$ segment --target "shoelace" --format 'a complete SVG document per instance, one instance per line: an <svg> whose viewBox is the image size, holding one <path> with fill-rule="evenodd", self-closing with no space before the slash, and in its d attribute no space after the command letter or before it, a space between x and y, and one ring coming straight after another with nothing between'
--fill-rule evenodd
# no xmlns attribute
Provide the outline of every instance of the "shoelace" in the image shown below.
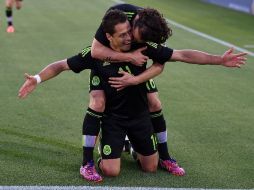
<svg viewBox="0 0 254 190"><path fill-rule="evenodd" d="M88 165L90 166L87 166L87 172L89 175L93 175L94 173L94 167L92 165Z"/></svg>
<svg viewBox="0 0 254 190"><path fill-rule="evenodd" d="M165 162L166 168L167 166L170 170L170 168L174 168L178 167L177 163L175 162L173 161L175 160L168 160Z"/></svg>

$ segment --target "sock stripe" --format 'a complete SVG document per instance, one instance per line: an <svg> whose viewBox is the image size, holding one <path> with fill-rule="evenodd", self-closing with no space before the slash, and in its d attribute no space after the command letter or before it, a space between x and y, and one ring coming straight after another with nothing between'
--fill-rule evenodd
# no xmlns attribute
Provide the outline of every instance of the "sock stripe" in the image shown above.
<svg viewBox="0 0 254 190"><path fill-rule="evenodd" d="M163 143L167 142L167 131L162 131L164 132L156 133L158 143Z"/></svg>
<svg viewBox="0 0 254 190"><path fill-rule="evenodd" d="M83 146L86 147L94 147L95 145L97 136L85 135L83 135Z"/></svg>
<svg viewBox="0 0 254 190"><path fill-rule="evenodd" d="M101 118L102 116L95 113L87 110L86 113L97 118Z"/></svg>
<svg viewBox="0 0 254 190"><path fill-rule="evenodd" d="M162 116L162 112L158 113L151 113L150 116L152 118L154 118Z"/></svg>

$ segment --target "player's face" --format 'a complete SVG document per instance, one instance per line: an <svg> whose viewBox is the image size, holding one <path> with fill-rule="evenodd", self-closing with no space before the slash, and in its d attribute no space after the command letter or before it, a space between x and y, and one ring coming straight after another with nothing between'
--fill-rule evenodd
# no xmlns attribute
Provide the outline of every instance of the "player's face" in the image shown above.
<svg viewBox="0 0 254 190"><path fill-rule="evenodd" d="M139 27L135 27L135 24L138 19L139 19L139 15L138 15L134 18L133 22L133 26L132 30L133 40L139 43L140 43L144 42L141 37L140 30L140 28Z"/></svg>
<svg viewBox="0 0 254 190"><path fill-rule="evenodd" d="M121 23L116 25L115 28L115 33L111 36L112 35L108 35L108 38L110 42L111 47L115 50L118 51L122 52L129 51L131 47L132 36L131 31L131 27L129 21L124 22L126 23Z"/></svg>
<svg viewBox="0 0 254 190"><path fill-rule="evenodd" d="M139 27L136 27L132 29L133 40L139 43L140 43L144 42L141 37L140 32L140 31Z"/></svg>

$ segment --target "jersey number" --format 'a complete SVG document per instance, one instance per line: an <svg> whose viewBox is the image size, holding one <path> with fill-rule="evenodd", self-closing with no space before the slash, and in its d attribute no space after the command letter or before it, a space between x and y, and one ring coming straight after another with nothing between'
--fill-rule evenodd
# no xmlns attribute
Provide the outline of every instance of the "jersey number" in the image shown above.
<svg viewBox="0 0 254 190"><path fill-rule="evenodd" d="M153 135L152 134L151 138L153 145L154 150L156 150L157 144L157 140L155 136Z"/></svg>
<svg viewBox="0 0 254 190"><path fill-rule="evenodd" d="M125 71L131 74L132 74L131 70L130 70L129 66L126 65L124 68L122 67L119 68L119 71Z"/></svg>

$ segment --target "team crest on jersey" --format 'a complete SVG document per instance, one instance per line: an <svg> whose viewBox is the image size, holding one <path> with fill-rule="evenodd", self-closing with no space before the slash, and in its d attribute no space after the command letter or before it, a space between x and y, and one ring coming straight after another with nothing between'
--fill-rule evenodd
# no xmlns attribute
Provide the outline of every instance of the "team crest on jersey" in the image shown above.
<svg viewBox="0 0 254 190"><path fill-rule="evenodd" d="M108 145L104 145L103 150L103 154L106 155L110 155L112 151L110 146Z"/></svg>
<svg viewBox="0 0 254 190"><path fill-rule="evenodd" d="M98 86L100 83L100 78L97 76L93 76L92 81L92 85L94 86Z"/></svg>

